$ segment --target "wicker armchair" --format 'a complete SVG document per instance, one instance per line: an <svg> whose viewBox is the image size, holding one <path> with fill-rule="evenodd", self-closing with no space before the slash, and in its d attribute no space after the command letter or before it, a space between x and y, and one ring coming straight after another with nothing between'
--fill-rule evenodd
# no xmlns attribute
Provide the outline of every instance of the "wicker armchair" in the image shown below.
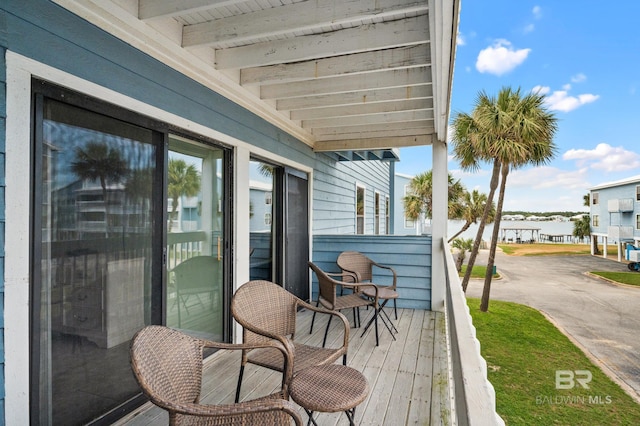
<svg viewBox="0 0 640 426"><path fill-rule="evenodd" d="M303 369L311 366L331 364L342 356L344 366L346 364L349 336L349 324L346 318L341 313L318 308L298 298L280 286L269 281L255 280L247 283L238 288L232 299L231 308L232 315L239 324L243 326L243 343L248 344L262 343L274 339L285 345L293 345L293 375ZM328 348L306 345L295 341L296 321L297 311L302 308L338 317L343 323L343 341L339 348ZM263 349L245 349L243 353L235 400L239 400L241 385L246 364L250 363L277 371L282 371L284 362L282 354L272 348Z"/></svg>
<svg viewBox="0 0 640 426"><path fill-rule="evenodd" d="M354 317L354 325L356 328L360 326L360 320L359 307L371 306L376 310L378 305L378 289L375 285L358 283L354 275L350 273L328 273L324 271L312 262L308 262L309 266L317 276L319 287L317 306L321 304L329 310L338 311L345 309L352 309ZM323 346L325 345L332 317L329 317L326 328L323 342ZM378 345L378 333L377 312L374 312L376 339L376 345ZM361 292L366 289L374 293L374 298L363 297ZM334 279L334 276L345 278L350 278L349 282L341 281ZM310 328L310 333L312 332L315 320L315 312L314 312ZM345 289L352 290L347 294L341 293ZM341 288L340 295L338 295L337 288Z"/></svg>
<svg viewBox="0 0 640 426"><path fill-rule="evenodd" d="M396 285L397 285L397 275L395 271L392 267L380 264L372 260L360 252L352 251L345 251L340 254L337 259L337 264L344 272L348 272L356 275L358 282L372 282L374 277L374 267L382 269L389 270L392 274L393 279L392 284L387 286L376 283L379 289L378 298L384 300L382 306L383 308L389 299L393 299L395 319L398 320L397 311L396 300L398 296Z"/></svg>
<svg viewBox="0 0 640 426"><path fill-rule="evenodd" d="M213 348L231 350L243 350L252 347L269 348L275 351L279 350L285 359L290 359L289 350L279 343L272 341L257 345L238 345L207 341L194 338L178 331L162 326L146 326L134 336L130 347L131 364L134 374L143 391L154 404L169 411L169 425L240 425L259 424L290 425L292 419L296 425L303 425L296 405L288 401L287 380L280 392L250 401L233 404L217 405L206 405L199 402L201 389L203 348ZM292 367L290 362L285 362L284 375L291 375Z"/></svg>

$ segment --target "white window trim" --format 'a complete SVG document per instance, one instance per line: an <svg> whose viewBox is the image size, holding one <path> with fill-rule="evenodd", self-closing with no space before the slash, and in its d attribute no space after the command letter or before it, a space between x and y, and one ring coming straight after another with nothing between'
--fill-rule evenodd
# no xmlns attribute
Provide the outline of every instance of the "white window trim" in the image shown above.
<svg viewBox="0 0 640 426"><path fill-rule="evenodd" d="M355 187L355 203L354 207L355 207L354 211L355 215L355 235L366 235L366 221L367 213L366 190L366 186L360 183L356 182ZM358 210L357 205L358 197L357 197L359 188L363 190L363 216L362 214L363 222L363 230L362 234L358 234Z"/></svg>

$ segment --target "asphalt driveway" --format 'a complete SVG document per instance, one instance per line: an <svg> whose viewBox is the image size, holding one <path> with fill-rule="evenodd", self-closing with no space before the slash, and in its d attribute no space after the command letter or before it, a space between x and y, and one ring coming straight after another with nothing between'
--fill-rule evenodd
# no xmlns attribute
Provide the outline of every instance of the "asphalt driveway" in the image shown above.
<svg viewBox="0 0 640 426"><path fill-rule="evenodd" d="M640 403L640 287L621 286L587 275L588 271L628 271L626 264L593 256L510 256L498 251L495 263L502 279L492 280L491 299L515 302L530 306L545 313L554 323L606 371ZM470 297L481 297L483 280L471 280L466 293ZM476 264L486 264L487 250L482 250Z"/></svg>

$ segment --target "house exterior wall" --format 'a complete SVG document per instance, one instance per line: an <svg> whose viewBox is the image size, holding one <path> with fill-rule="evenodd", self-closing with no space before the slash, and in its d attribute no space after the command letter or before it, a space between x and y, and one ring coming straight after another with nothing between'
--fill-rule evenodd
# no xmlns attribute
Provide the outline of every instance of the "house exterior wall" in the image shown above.
<svg viewBox="0 0 640 426"><path fill-rule="evenodd" d="M336 262L338 255L343 251L359 251L378 263L394 268L398 276L397 281L399 297L397 301L397 306L402 308L431 310L431 296L432 240L430 236L404 236L390 235L379 237L363 235L316 235L313 240L314 249L313 254L313 261L323 270L329 272L340 272ZM392 275L386 270L374 268L375 284L390 285L392 281ZM313 276L313 300L318 292L317 278Z"/></svg>
<svg viewBox="0 0 640 426"><path fill-rule="evenodd" d="M366 199L365 234L374 233L373 211L375 192L381 193L382 207L389 194L389 164L377 161L339 162L330 154L314 153L310 147L240 106L102 31L52 2L44 0L5 0L0 5L0 248L0 406L0 418L14 424L24 421L28 412L29 238L29 185L24 177L29 174L30 154L30 104L29 81L32 76L78 91L218 141L235 150L235 168L236 200L248 210L249 196L249 158L254 154L271 161L309 173L311 189L312 234L354 234L356 229L355 206L356 183L364 186ZM234 228L247 234L236 235L237 253L249 251L248 218ZM240 283L248 275L249 263L238 262L235 266L241 271L234 276ZM8 375L4 370L5 356L8 352L15 368ZM12 259L10 268L4 269L5 246ZM9 206L5 202L5 187L11 187L12 201ZM10 322L14 332L8 337L4 334L5 324ZM9 302L4 301L6 287L14 294ZM11 113L14 117L9 131L6 118ZM4 402L7 394L13 395L8 408ZM11 312L5 312L5 303L12 303ZM13 163L7 174L4 161ZM422 300L428 300L428 295L422 294Z"/></svg>
<svg viewBox="0 0 640 426"><path fill-rule="evenodd" d="M640 202L638 195L640 184L640 177L628 179L618 183L605 184L594 187L590 191L590 205L591 231L593 235L606 236L610 242L633 241L637 244L640 239Z"/></svg>

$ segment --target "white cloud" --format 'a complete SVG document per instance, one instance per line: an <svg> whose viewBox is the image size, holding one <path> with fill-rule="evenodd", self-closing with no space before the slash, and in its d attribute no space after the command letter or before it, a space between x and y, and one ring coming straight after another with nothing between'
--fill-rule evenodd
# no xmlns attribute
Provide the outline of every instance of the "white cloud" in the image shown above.
<svg viewBox="0 0 640 426"><path fill-rule="evenodd" d="M571 77L571 82L574 83L580 83L586 81L587 79L586 75L582 73L579 73Z"/></svg>
<svg viewBox="0 0 640 426"><path fill-rule="evenodd" d="M540 6L537 5L533 7L532 12L533 15L535 19L540 19L542 16L542 10Z"/></svg>
<svg viewBox="0 0 640 426"><path fill-rule="evenodd" d="M526 34L533 32L535 29L535 25L533 24L527 24L523 29L523 33Z"/></svg>
<svg viewBox="0 0 640 426"><path fill-rule="evenodd" d="M572 86L570 86L572 85L567 83L562 86L563 90L568 91L570 90Z"/></svg>
<svg viewBox="0 0 640 426"><path fill-rule="evenodd" d="M524 62L532 49L523 49L515 50L509 41L501 39L495 41L493 45L481 50L477 58L476 65L476 69L482 73L488 73L500 76L511 71Z"/></svg>
<svg viewBox="0 0 640 426"><path fill-rule="evenodd" d="M614 147L606 143L600 143L593 149L571 149L564 153L562 158L565 160L575 160L580 167L587 167L590 169L600 170L606 172L618 172L637 169L640 168L640 155L634 152L627 150L623 146Z"/></svg>
<svg viewBox="0 0 640 426"><path fill-rule="evenodd" d="M547 86L543 86L537 85L539 86L535 86L532 90L532 93L537 93L541 95L545 95L550 92L550 88Z"/></svg>
<svg viewBox="0 0 640 426"><path fill-rule="evenodd" d="M588 172L588 168L581 168L577 170L567 171L549 166L541 166L527 169L515 170L508 176L507 187L524 187L538 190L543 189L553 189L560 193L564 190L584 189L590 186L587 182Z"/></svg>
<svg viewBox="0 0 640 426"><path fill-rule="evenodd" d="M466 44L466 40L465 37L462 33L458 32L457 35L456 40L456 44L459 46L463 46Z"/></svg>
<svg viewBox="0 0 640 426"><path fill-rule="evenodd" d="M581 106L595 101L599 99L599 95L587 94L583 94L576 96L570 96L566 90L562 90L558 91L554 91L551 95L547 95L546 102L551 110L556 110L566 112L571 111Z"/></svg>

